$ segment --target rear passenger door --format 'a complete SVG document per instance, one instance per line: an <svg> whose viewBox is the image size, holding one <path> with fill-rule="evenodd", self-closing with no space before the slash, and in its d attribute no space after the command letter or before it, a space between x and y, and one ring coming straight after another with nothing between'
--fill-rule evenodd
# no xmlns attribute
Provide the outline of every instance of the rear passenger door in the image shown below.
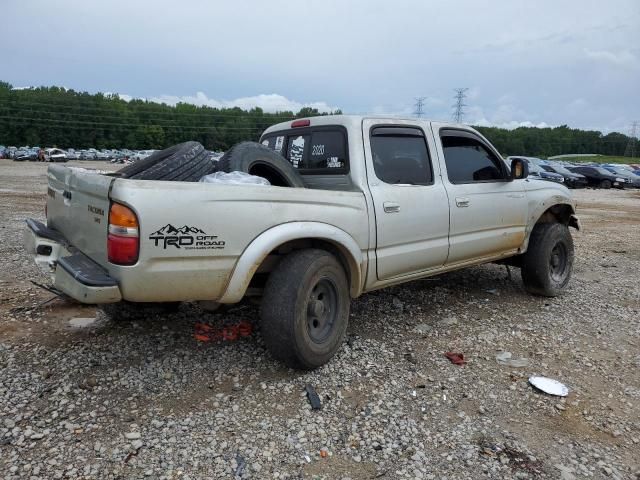
<svg viewBox="0 0 640 480"><path fill-rule="evenodd" d="M368 184L373 201L376 221L377 280L384 280L419 272L442 266L446 260L448 251L449 209L447 195L439 177L440 169L432 161L434 142L429 130L424 131L421 126L409 123L403 126L387 125L376 120L364 120L363 125Z"/></svg>
<svg viewBox="0 0 640 480"><path fill-rule="evenodd" d="M518 249L524 241L528 205L526 199L523 180L510 181L510 173L505 163L493 148L479 135L467 130L441 128L433 130L439 139L438 152L444 172L443 176L451 204L451 221L449 237L450 248L447 265L479 258L496 256L501 253Z"/></svg>

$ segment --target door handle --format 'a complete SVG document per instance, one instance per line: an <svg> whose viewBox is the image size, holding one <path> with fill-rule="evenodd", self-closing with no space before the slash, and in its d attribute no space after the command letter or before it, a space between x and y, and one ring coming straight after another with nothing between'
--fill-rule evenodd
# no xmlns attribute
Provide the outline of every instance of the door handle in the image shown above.
<svg viewBox="0 0 640 480"><path fill-rule="evenodd" d="M465 197L456 197L456 203L457 207L468 207L470 203L470 202L469 198Z"/></svg>
<svg viewBox="0 0 640 480"><path fill-rule="evenodd" d="M384 202L383 204L383 208L385 213L396 213L400 211L400 205L396 203L392 202Z"/></svg>

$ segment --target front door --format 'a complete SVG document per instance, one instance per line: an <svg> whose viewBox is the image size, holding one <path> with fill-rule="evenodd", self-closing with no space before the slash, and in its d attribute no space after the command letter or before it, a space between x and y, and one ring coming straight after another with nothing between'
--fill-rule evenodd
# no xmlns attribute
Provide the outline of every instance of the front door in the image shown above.
<svg viewBox="0 0 640 480"><path fill-rule="evenodd" d="M426 131L419 125L410 123L400 126L395 121L393 127L377 120L365 120L363 124L367 165L367 175L374 206L376 223L377 280L385 280L442 266L446 260L448 252L449 211L447 194L441 181L439 165L431 160L434 147L433 137L427 127Z"/></svg>
<svg viewBox="0 0 640 480"><path fill-rule="evenodd" d="M443 176L451 203L450 247L447 265L485 257L494 257L504 252L516 250L522 245L525 237L527 210L527 203L523 180L510 180L510 173L505 163L484 139L470 131L444 128L434 132L440 139L438 151L439 156L444 159L444 169Z"/></svg>

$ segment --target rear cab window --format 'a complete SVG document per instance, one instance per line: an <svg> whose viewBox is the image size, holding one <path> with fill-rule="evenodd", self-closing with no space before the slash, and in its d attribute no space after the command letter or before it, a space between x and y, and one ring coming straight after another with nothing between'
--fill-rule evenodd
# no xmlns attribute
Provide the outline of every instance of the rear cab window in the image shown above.
<svg viewBox="0 0 640 480"><path fill-rule="evenodd" d="M347 134L346 129L341 126L317 126L319 127L298 128L271 133L262 137L261 143L266 146L283 155L303 175L316 174L327 175L336 174L343 175L349 173Z"/></svg>

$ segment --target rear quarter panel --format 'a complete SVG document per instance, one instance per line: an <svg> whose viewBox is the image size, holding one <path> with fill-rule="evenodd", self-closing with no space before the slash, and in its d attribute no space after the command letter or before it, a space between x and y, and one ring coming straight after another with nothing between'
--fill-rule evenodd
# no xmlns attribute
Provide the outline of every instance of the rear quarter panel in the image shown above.
<svg viewBox="0 0 640 480"><path fill-rule="evenodd" d="M218 300L223 294L237 261L249 244L261 233L277 225L298 221L326 223L348 232L364 252L368 247L368 215L363 192L344 192L276 187L226 186L198 183L127 180L117 180L112 187L111 198L132 208L138 216L140 227L140 256L136 265L128 267L109 265L110 274L118 279L124 299L135 301Z"/></svg>

